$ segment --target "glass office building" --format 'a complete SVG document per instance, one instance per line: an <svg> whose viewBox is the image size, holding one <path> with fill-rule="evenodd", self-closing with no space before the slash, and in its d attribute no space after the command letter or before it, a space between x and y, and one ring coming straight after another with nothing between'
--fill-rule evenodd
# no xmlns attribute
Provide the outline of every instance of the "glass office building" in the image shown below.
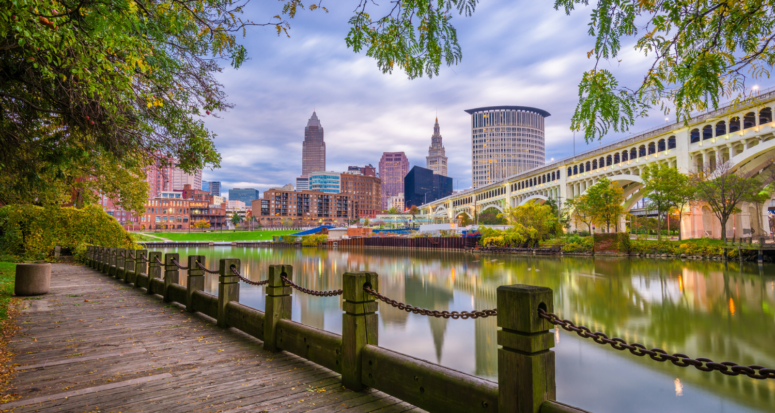
<svg viewBox="0 0 775 413"><path fill-rule="evenodd" d="M318 191L328 193L340 193L341 189L341 180L340 173L336 172L317 172L309 174L309 189L313 191Z"/></svg>
<svg viewBox="0 0 775 413"><path fill-rule="evenodd" d="M229 190L229 201L240 201L245 203L245 205L251 205L253 200L259 199L259 191L253 188L233 188Z"/></svg>
<svg viewBox="0 0 775 413"><path fill-rule="evenodd" d="M471 116L472 154L472 182L474 188L490 184L513 175L545 165L545 146L544 121L550 114L546 111L537 108L517 106L492 106L466 110Z"/></svg>
<svg viewBox="0 0 775 413"><path fill-rule="evenodd" d="M453 179L442 175L434 174L432 170L418 166L414 166L407 174L404 179L404 193L405 207L420 206L426 203L451 195L453 190Z"/></svg>

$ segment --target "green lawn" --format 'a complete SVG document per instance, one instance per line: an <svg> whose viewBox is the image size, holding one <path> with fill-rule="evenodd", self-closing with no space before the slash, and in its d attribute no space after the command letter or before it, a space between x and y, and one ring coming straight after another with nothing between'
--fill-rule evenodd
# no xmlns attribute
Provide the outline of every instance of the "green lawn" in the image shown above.
<svg viewBox="0 0 775 413"><path fill-rule="evenodd" d="M4 321L7 317L7 309L11 298L14 292L15 278L15 269L16 263L0 262L0 321Z"/></svg>
<svg viewBox="0 0 775 413"><path fill-rule="evenodd" d="M151 233L147 235L168 239L172 241L248 241L271 240L272 236L292 234L300 231L296 230L267 230L265 231L239 232L229 232L231 231L204 233L183 233L167 232ZM155 241L148 237L147 241Z"/></svg>
<svg viewBox="0 0 775 413"><path fill-rule="evenodd" d="M148 241L162 241L162 239L148 234L137 233L133 233L131 234L134 240L139 242Z"/></svg>

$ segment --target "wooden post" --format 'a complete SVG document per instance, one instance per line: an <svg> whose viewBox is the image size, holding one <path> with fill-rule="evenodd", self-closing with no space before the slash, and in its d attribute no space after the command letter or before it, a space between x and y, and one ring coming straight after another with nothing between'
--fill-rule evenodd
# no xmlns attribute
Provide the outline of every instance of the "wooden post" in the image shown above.
<svg viewBox="0 0 775 413"><path fill-rule="evenodd" d="M204 270L199 268L196 263L198 262L205 266L206 262L206 257L202 255L190 255L188 258L188 269L187 287L186 310L188 312L194 312L192 303L193 299L193 293L196 291L203 291L205 282L205 274Z"/></svg>
<svg viewBox="0 0 775 413"><path fill-rule="evenodd" d="M378 307L374 297L364 291L364 286L369 286L378 292L378 275L373 272L359 272L357 273L344 273L343 278L343 306L342 349L342 383L345 387L354 391L360 391L366 389L361 380L362 364L361 352L367 344L378 345L378 317L376 313Z"/></svg>
<svg viewBox="0 0 775 413"><path fill-rule="evenodd" d="M763 245L765 240L764 237L760 237L759 241L758 250L758 263L762 263L763 261Z"/></svg>
<svg viewBox="0 0 775 413"><path fill-rule="evenodd" d="M554 336L549 330L554 326L538 315L539 307L547 312L553 312L553 294L550 288L525 285L498 286L497 293L497 306L498 310L497 325L502 328L497 333L497 343L502 346L498 353L499 413L538 413L543 402L556 399L555 368L555 353L550 350L554 345Z"/></svg>
<svg viewBox="0 0 775 413"><path fill-rule="evenodd" d="M219 263L219 285L218 298L217 325L221 327L228 327L226 315L226 305L231 301L239 301L239 277L233 274L231 267L235 267L239 272L240 268L240 259L221 259Z"/></svg>
<svg viewBox="0 0 775 413"><path fill-rule="evenodd" d="M132 249L126 249L126 256L124 264L124 282L129 283L134 282L136 278L135 269L135 259L136 250Z"/></svg>
<svg viewBox="0 0 775 413"><path fill-rule="evenodd" d="M293 268L289 265L269 265L268 283L266 289L266 296L264 322L264 341L263 348L268 351L276 352L281 350L281 346L277 339L277 331L276 326L281 319L291 319L292 311L292 287L283 284L282 275L293 281Z"/></svg>
<svg viewBox="0 0 775 413"><path fill-rule="evenodd" d="M104 247L98 247L97 250L97 257L95 269L98 271L102 272L102 268L105 260Z"/></svg>
<svg viewBox="0 0 775 413"><path fill-rule="evenodd" d="M100 269L102 273L108 275L109 273L110 264L112 252L112 248L103 247L102 256L102 264Z"/></svg>
<svg viewBox="0 0 775 413"><path fill-rule="evenodd" d="M116 276L119 280L126 281L126 276L125 265L129 250L122 248L118 250L116 265Z"/></svg>
<svg viewBox="0 0 775 413"><path fill-rule="evenodd" d="M143 274L147 274L147 267L144 256L147 256L148 251L144 249L135 251L135 268L134 287L139 288L141 287L140 283L140 279L139 275Z"/></svg>
<svg viewBox="0 0 775 413"><path fill-rule="evenodd" d="M156 279L161 277L161 265L157 262L156 257L160 260L162 255L161 252L150 252L148 256L149 264L147 286L147 294L153 294L152 287L152 280Z"/></svg>
<svg viewBox="0 0 775 413"><path fill-rule="evenodd" d="M171 285L179 283L179 268L173 263L173 259L174 260L179 262L179 253L166 253L164 260L165 266L164 285L163 294L162 294L164 302L171 302L169 291Z"/></svg>

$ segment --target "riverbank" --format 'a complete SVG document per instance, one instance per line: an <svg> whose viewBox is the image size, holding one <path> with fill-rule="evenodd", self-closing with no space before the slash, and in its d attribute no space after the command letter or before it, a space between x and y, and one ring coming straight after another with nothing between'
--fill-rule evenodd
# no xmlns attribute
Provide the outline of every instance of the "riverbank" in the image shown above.
<svg viewBox="0 0 775 413"><path fill-rule="evenodd" d="M138 241L145 242L153 242L172 241L176 242L183 241L204 241L219 242L226 241L230 242L237 241L262 241L271 240L273 236L278 236L287 235L299 232L299 230L255 230L253 231L238 231L188 232L158 232L144 233L146 232L133 233L133 236L138 236Z"/></svg>

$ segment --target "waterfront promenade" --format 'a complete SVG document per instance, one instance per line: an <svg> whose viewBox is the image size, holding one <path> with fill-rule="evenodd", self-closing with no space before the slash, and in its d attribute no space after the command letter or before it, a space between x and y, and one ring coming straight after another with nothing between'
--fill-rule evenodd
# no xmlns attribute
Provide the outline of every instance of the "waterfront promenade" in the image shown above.
<svg viewBox="0 0 775 413"><path fill-rule="evenodd" d="M374 390L355 392L343 388L338 374L286 352L274 353L263 350L260 341L236 330L218 328L214 320L200 313L188 313L176 304L168 304L155 297L87 267L64 264L53 264L50 294L24 301L24 309L17 321L20 329L9 345L15 355L16 373L11 382L11 392L20 396L16 401L0 406L0 411L11 408L15 412L40 411L118 412L143 411L187 412L264 411L300 412L305 411L391 412L422 411L395 398Z"/></svg>

